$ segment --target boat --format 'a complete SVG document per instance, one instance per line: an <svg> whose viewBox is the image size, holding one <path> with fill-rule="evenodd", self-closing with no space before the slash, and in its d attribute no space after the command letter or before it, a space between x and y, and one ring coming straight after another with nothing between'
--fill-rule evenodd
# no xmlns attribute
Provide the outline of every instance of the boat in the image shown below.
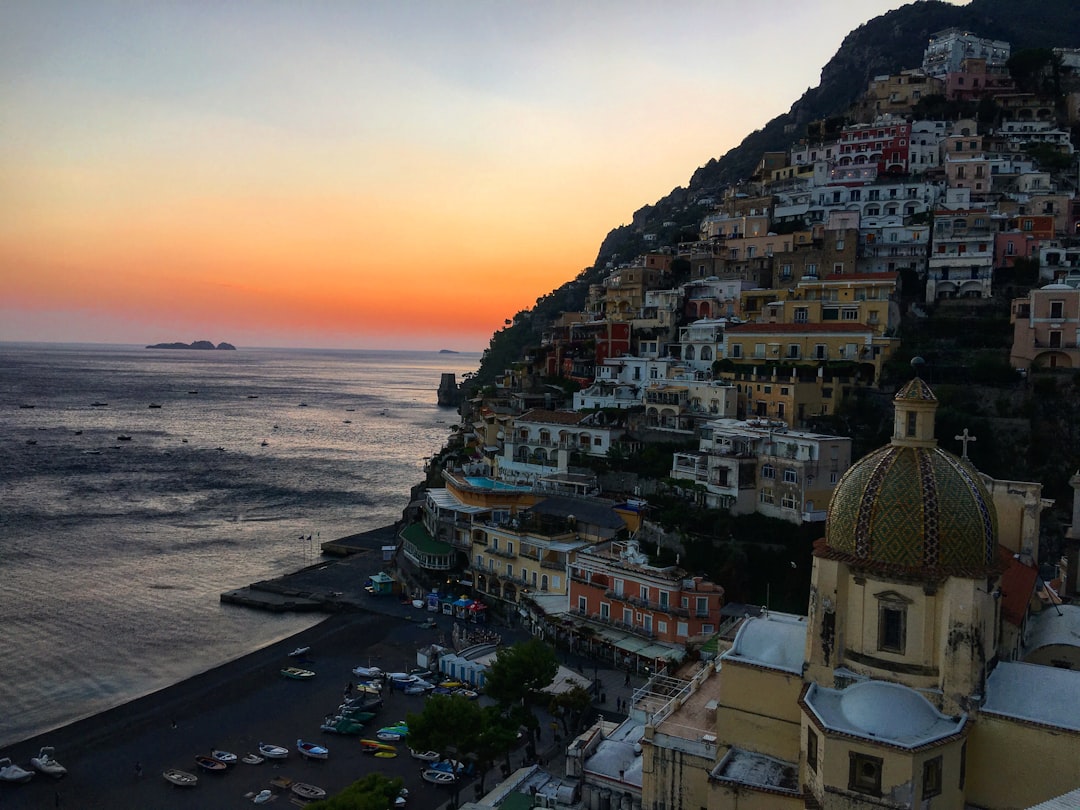
<svg viewBox="0 0 1080 810"><path fill-rule="evenodd" d="M33 776L33 772L25 769L16 764L15 765L9 757L0 758L0 781L18 783L29 781Z"/></svg>
<svg viewBox="0 0 1080 810"><path fill-rule="evenodd" d="M154 409L159 409L163 406L157 403L150 403L147 408Z"/></svg>
<svg viewBox="0 0 1080 810"><path fill-rule="evenodd" d="M238 760L237 754L218 749L213 749L210 754L212 758L227 765L227 766L236 764Z"/></svg>
<svg viewBox="0 0 1080 810"><path fill-rule="evenodd" d="M328 759L329 751L326 747L310 742L306 742L298 738L296 745L298 752L303 756L310 759L318 759L323 760Z"/></svg>
<svg viewBox="0 0 1080 810"><path fill-rule="evenodd" d="M346 735L359 735L363 729L363 722L350 718L338 715L327 718L320 727L321 730L331 733L336 733Z"/></svg>
<svg viewBox="0 0 1080 810"><path fill-rule="evenodd" d="M132 437L129 435L120 434L117 438L118 441L131 441Z"/></svg>
<svg viewBox="0 0 1080 810"><path fill-rule="evenodd" d="M199 778L196 775L174 768L165 769L162 774L165 780L178 787L196 787Z"/></svg>
<svg viewBox="0 0 1080 810"><path fill-rule="evenodd" d="M25 403L19 405L20 410L21 409L31 409L36 408L34 404Z"/></svg>
<svg viewBox="0 0 1080 810"><path fill-rule="evenodd" d="M408 736L408 727L404 722L400 722L391 726L381 728L376 734L376 739L384 741L399 741Z"/></svg>
<svg viewBox="0 0 1080 810"><path fill-rule="evenodd" d="M264 761L264 757L253 753L248 753L239 761L249 765L256 765L260 764Z"/></svg>
<svg viewBox="0 0 1080 810"><path fill-rule="evenodd" d="M377 756L390 757L395 757L397 754L397 747L375 739L362 739L360 742L361 746L361 750L365 753L373 754Z"/></svg>
<svg viewBox="0 0 1080 810"><path fill-rule="evenodd" d="M358 677L365 678L381 678L384 673L379 667L370 667L358 666L352 669L352 673Z"/></svg>
<svg viewBox="0 0 1080 810"><path fill-rule="evenodd" d="M31 758L30 765L36 770L44 774L59 778L67 773L67 769L53 758L54 752L54 748L49 746L41 748L39 754L35 757Z"/></svg>
<svg viewBox="0 0 1080 810"><path fill-rule="evenodd" d="M432 762L438 761L441 757L439 753L433 750L425 751L417 751L410 748L410 754L413 758L421 761Z"/></svg>
<svg viewBox="0 0 1080 810"><path fill-rule="evenodd" d="M368 722L375 717L375 713L358 708L351 709L343 709L337 717L351 720L355 722L362 723Z"/></svg>
<svg viewBox="0 0 1080 810"><path fill-rule="evenodd" d="M211 772L221 773L227 770L227 765L223 762L219 761L208 755L197 755L195 758L196 765L205 770Z"/></svg>
<svg viewBox="0 0 1080 810"><path fill-rule="evenodd" d="M270 801L274 796L273 792L269 789L264 789L257 793L252 800L254 804L264 804Z"/></svg>
<svg viewBox="0 0 1080 810"><path fill-rule="evenodd" d="M265 447L269 445L269 442L265 440L264 439L261 443L261 447Z"/></svg>
<svg viewBox="0 0 1080 810"><path fill-rule="evenodd" d="M92 407L106 407L109 403L105 402L96 401L91 404Z"/></svg>
<svg viewBox="0 0 1080 810"><path fill-rule="evenodd" d="M260 742L258 745L259 754L267 759L285 759L288 755L288 749L281 746L271 744L267 744Z"/></svg>
<svg viewBox="0 0 1080 810"><path fill-rule="evenodd" d="M310 646L303 646L295 649L291 652L289 654L290 657L298 658L303 656L311 650ZM263 442L264 445L268 443Z"/></svg>
<svg viewBox="0 0 1080 810"><path fill-rule="evenodd" d="M298 797L307 801L313 801L325 798L327 792L320 787L302 782L294 782L290 788L291 792Z"/></svg>
<svg viewBox="0 0 1080 810"><path fill-rule="evenodd" d="M447 785L452 784L456 781L457 777L451 772L432 768L425 768L421 775L422 779L427 782L438 785Z"/></svg>
<svg viewBox="0 0 1080 810"><path fill-rule="evenodd" d="M285 667L279 673L286 678L301 680L305 680L313 678L316 673L312 671L299 668L300 667Z"/></svg>

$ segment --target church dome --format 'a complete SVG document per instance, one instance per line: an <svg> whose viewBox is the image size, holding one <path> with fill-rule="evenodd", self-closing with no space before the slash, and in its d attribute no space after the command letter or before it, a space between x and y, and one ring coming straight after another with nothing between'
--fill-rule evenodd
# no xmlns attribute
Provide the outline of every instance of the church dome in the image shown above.
<svg viewBox="0 0 1080 810"><path fill-rule="evenodd" d="M912 572L970 574L985 571L997 562L997 521L995 508L979 474L966 458L960 458L939 448L933 436L933 419L937 402L930 387L918 376L902 388L894 398L896 413L894 435L891 443L867 455L848 469L836 486L826 515L826 555L858 564L904 569Z"/></svg>

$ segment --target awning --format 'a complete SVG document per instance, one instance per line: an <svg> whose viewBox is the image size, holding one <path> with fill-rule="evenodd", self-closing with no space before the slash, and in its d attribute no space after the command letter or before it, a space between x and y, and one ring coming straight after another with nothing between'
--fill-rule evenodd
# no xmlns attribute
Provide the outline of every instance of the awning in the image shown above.
<svg viewBox="0 0 1080 810"><path fill-rule="evenodd" d="M629 635L624 638L614 643L616 647L628 653L637 653L650 645L650 641L631 635Z"/></svg>

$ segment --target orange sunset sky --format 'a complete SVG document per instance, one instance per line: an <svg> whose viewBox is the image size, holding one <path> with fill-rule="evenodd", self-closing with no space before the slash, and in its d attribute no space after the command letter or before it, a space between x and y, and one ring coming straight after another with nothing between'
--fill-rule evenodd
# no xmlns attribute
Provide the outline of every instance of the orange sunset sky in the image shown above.
<svg viewBox="0 0 1080 810"><path fill-rule="evenodd" d="M693 171L792 105L855 26L902 3L891 0L777 0L692 2L473 0L128 2L0 0L0 340L129 343L206 339L250 346L482 350L505 319L590 266L607 231L630 220L634 210L687 183Z"/></svg>

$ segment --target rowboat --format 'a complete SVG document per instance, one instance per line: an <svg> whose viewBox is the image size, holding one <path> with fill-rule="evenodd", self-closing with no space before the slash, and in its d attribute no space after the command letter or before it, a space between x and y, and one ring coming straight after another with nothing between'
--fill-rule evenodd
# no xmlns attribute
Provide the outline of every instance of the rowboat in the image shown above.
<svg viewBox="0 0 1080 810"><path fill-rule="evenodd" d="M258 745L259 754L268 759L285 759L288 755L288 749L281 746L271 744L267 744L260 742Z"/></svg>
<svg viewBox="0 0 1080 810"><path fill-rule="evenodd" d="M356 666L352 671L355 676L362 678L381 678L383 675L383 671L377 667Z"/></svg>
<svg viewBox="0 0 1080 810"><path fill-rule="evenodd" d="M326 797L326 791L320 787L302 782L294 782L290 788L291 792L300 798L309 801L319 800Z"/></svg>
<svg viewBox="0 0 1080 810"><path fill-rule="evenodd" d="M329 751L327 748L311 742L306 742L298 738L296 745L298 752L303 756L310 759L319 759L323 760L328 759Z"/></svg>
<svg viewBox="0 0 1080 810"><path fill-rule="evenodd" d="M196 764L201 768L207 771L212 772L221 773L227 770L227 765L223 762L217 760L212 757L204 755L196 755L195 760Z"/></svg>
<svg viewBox="0 0 1080 810"><path fill-rule="evenodd" d="M264 761L264 757L253 753L249 753L242 757L240 762L250 765L256 765L260 764Z"/></svg>
<svg viewBox="0 0 1080 810"><path fill-rule="evenodd" d="M456 780L456 776L451 772L428 768L421 773L423 780L436 785L444 785L453 784Z"/></svg>
<svg viewBox="0 0 1080 810"><path fill-rule="evenodd" d="M237 764L238 759L237 754L218 749L213 749L210 754L212 758L228 766Z"/></svg>
<svg viewBox="0 0 1080 810"><path fill-rule="evenodd" d="M441 758L439 753L433 750L425 751L417 751L410 748L410 755L415 759L428 762L436 762Z"/></svg>
<svg viewBox="0 0 1080 810"><path fill-rule="evenodd" d="M306 680L315 677L315 672L296 667L287 667L280 670L280 674L286 678L302 680Z"/></svg>
<svg viewBox="0 0 1080 810"><path fill-rule="evenodd" d="M197 785L198 779L196 775L174 768L165 769L162 774L165 780L178 787L193 787Z"/></svg>
<svg viewBox="0 0 1080 810"><path fill-rule="evenodd" d="M257 793L252 800L254 804L266 804L274 798L273 792L269 789L264 789Z"/></svg>

